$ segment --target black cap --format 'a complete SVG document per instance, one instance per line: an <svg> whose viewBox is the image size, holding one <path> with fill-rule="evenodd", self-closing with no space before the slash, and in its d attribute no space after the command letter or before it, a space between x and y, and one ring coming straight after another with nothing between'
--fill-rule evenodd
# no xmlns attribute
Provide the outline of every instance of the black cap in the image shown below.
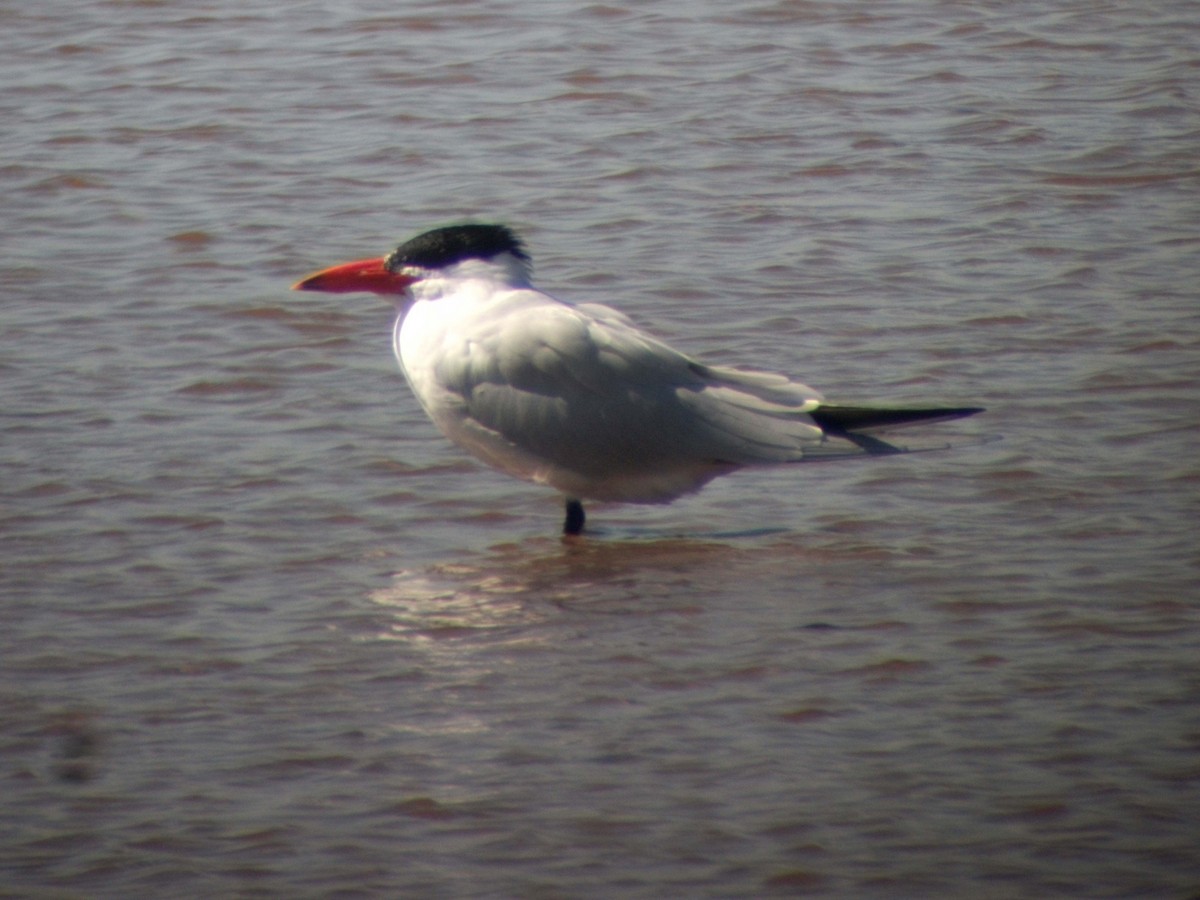
<svg viewBox="0 0 1200 900"><path fill-rule="evenodd" d="M529 262L529 257L515 233L506 226L493 224L459 224L431 230L409 240L401 245L386 258L386 266L389 271L396 271L406 266L411 266L429 269L439 269L471 259L490 259L503 253L508 253L525 262Z"/></svg>

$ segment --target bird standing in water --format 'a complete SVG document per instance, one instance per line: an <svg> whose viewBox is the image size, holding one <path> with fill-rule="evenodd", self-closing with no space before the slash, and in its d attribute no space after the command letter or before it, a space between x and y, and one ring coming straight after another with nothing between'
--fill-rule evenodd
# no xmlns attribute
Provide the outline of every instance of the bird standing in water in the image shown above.
<svg viewBox="0 0 1200 900"><path fill-rule="evenodd" d="M565 534L576 535L584 528L583 500L663 504L743 467L906 452L878 435L902 426L959 418L983 411L975 406L892 409L830 405L817 390L777 374L702 364L638 329L625 315L607 306L563 302L531 286L531 260L518 237L504 225L464 224L435 229L410 239L388 255L332 266L297 282L295 290L342 293L365 291L391 298L397 306L392 345L401 368L424 411L450 440L488 464L514 476L558 489L566 500Z"/></svg>

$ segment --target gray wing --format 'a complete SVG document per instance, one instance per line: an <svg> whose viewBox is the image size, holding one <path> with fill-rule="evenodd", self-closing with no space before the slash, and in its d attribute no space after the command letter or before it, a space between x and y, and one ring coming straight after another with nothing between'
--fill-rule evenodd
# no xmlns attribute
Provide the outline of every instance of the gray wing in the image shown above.
<svg viewBox="0 0 1200 900"><path fill-rule="evenodd" d="M542 303L507 313L491 331L474 334L468 359L439 374L439 381L461 397L462 413L473 423L527 453L580 472L598 473L706 462L740 465L864 454L864 448L840 437L828 438L810 414L822 403L819 392L775 374L704 366L635 328L624 316L605 307Z"/></svg>

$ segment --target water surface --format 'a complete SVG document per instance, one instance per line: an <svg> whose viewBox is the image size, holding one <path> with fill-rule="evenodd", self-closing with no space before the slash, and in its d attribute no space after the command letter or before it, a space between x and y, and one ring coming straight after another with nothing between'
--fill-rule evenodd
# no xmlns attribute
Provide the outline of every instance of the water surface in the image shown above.
<svg viewBox="0 0 1200 900"><path fill-rule="evenodd" d="M13 896L972 896L1194 896L1200 888L1200 642L1196 402L1200 385L1198 21L1192 4L658 3L198 4L64 0L0 12L3 406L0 410L0 780L0 874ZM844 402L981 404L990 412L954 430L1004 440L918 457L737 474L668 507L593 506L594 535L577 545L558 540L559 499L468 460L427 423L389 358L389 310L370 298L289 294L287 285L316 266L383 251L424 228L468 218L510 222L527 237L542 287L572 300L608 302L705 360L785 370Z"/></svg>

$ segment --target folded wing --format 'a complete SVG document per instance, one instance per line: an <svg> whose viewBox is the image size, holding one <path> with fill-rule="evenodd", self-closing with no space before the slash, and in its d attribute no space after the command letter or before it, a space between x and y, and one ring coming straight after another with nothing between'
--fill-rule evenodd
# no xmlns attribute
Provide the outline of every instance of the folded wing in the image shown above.
<svg viewBox="0 0 1200 900"><path fill-rule="evenodd" d="M443 429L503 467L528 471L537 465L598 479L674 470L704 473L750 465L902 452L875 435L904 425L970 415L975 409L876 410L825 405L820 392L778 374L703 365L636 329L622 313L597 305L574 307L541 296L541 301L519 305L468 335L471 350L437 375L442 387L455 394L458 420ZM515 462L504 466L504 454L510 452Z"/></svg>

